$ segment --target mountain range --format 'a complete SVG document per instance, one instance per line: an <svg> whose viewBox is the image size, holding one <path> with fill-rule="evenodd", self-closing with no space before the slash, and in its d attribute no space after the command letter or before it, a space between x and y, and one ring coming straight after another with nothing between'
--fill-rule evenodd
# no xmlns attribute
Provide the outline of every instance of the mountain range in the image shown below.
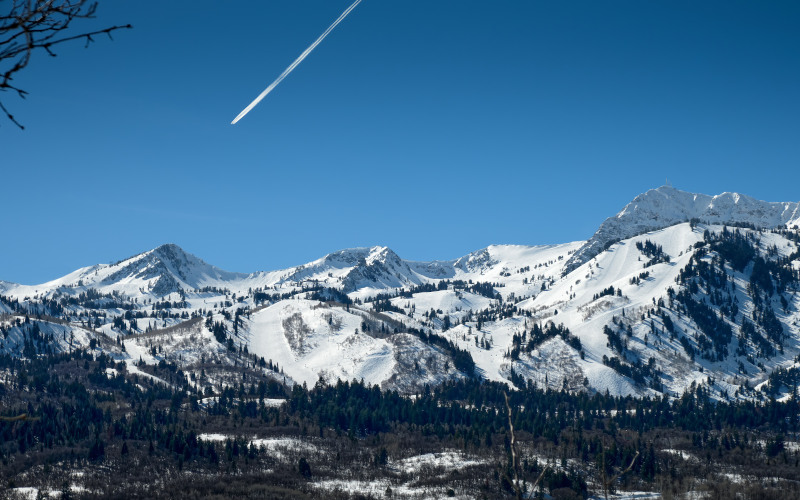
<svg viewBox="0 0 800 500"><path fill-rule="evenodd" d="M800 250L800 204L765 202L732 192L710 197L663 186L637 196L617 214L607 219L589 240L546 246L492 245L455 260L420 262L404 260L386 246L346 249L289 269L245 274L224 271L170 243L112 264L93 265L40 285L22 285L0 281L0 350L21 357L77 348L99 350L127 363L130 372L146 374L148 365L173 362L202 390L233 384L242 368L258 370L288 384L357 379L410 394L452 378L473 377L573 391L600 391L618 395L674 395L703 383L717 399L789 397L797 377L800 348Z"/></svg>

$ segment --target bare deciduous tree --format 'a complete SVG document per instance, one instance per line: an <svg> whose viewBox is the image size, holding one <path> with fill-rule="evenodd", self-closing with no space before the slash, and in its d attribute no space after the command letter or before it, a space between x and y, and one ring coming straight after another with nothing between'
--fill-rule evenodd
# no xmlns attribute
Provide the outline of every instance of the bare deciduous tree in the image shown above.
<svg viewBox="0 0 800 500"><path fill-rule="evenodd" d="M523 496L523 492L520 486L519 469L520 469L519 458L516 448L516 437L513 424L512 415L512 410L509 401L508 393L504 391L505 402L508 413L508 417L510 436L510 448L512 456L512 464L514 471L514 481L507 477L508 480L514 490L517 499L521 500ZM530 490L533 493L535 489L544 476L550 465L546 465L537 479L533 484Z"/></svg>
<svg viewBox="0 0 800 500"><path fill-rule="evenodd" d="M0 0L0 92L12 92L25 99L27 92L13 82L15 75L27 66L34 52L41 50L52 56L56 55L53 49L55 45L74 40L83 39L88 47L96 35L107 34L110 38L112 32L119 29L131 28L131 24L113 26L100 30L73 35L70 30L72 22L79 19L89 19L94 17L98 3L90 0ZM14 117L0 99L0 108L7 118L19 127L25 129Z"/></svg>

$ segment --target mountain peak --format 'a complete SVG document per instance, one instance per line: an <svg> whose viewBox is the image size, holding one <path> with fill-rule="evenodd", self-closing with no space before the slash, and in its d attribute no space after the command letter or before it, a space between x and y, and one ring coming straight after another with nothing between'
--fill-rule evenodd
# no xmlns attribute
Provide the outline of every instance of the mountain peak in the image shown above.
<svg viewBox="0 0 800 500"><path fill-rule="evenodd" d="M159 246L151 251L157 252L172 253L186 253L181 247L174 243L166 243Z"/></svg>
<svg viewBox="0 0 800 500"><path fill-rule="evenodd" d="M419 284L419 279L406 262L401 259L396 253L386 246L374 246L369 248L363 249L364 253L360 255L356 264L348 274L343 284L346 291L353 291L359 288L368 287L403 286L409 284Z"/></svg>
<svg viewBox="0 0 800 500"><path fill-rule="evenodd" d="M204 267L211 267L203 261L194 255L188 253L174 243L168 243L158 247L149 253L154 256L164 264L172 274L178 277L183 281L188 283L190 280L189 274L193 268Z"/></svg>
<svg viewBox="0 0 800 500"><path fill-rule="evenodd" d="M239 274L227 272L208 264L199 258L187 252L174 243L167 243L149 251L134 256L112 265L108 269L108 273L102 279L102 286L114 288L125 283L141 282L141 286L145 285L150 292L158 296L166 295L182 289L200 288L209 285L216 285L219 281L240 276Z"/></svg>
<svg viewBox="0 0 800 500"><path fill-rule="evenodd" d="M723 224L751 224L757 227L771 228L785 225L800 218L800 202L767 202L734 192L726 192L713 196L682 191L669 185L665 185L638 195L617 214L605 220L595 234L570 258L565 267L565 272L570 272L595 256L608 246L616 241L695 219L708 223Z"/></svg>
<svg viewBox="0 0 800 500"><path fill-rule="evenodd" d="M368 262L375 261L385 262L390 261L395 262L401 260L399 256L392 250L388 247L384 246L375 246L370 248L369 256L367 259Z"/></svg>

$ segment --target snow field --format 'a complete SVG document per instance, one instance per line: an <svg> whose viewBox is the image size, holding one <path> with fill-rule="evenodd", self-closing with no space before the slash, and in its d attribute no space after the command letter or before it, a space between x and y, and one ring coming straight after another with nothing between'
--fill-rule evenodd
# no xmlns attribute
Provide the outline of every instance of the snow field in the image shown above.
<svg viewBox="0 0 800 500"><path fill-rule="evenodd" d="M360 379L370 384L379 384L390 377L394 363L394 351L392 345L384 339L377 339L356 331L361 329L362 317L339 308L322 306L317 302L305 300L290 300L270 306L252 315L250 321L250 351L265 358L279 362L286 373L298 382L313 386L321 376L330 381Z"/></svg>

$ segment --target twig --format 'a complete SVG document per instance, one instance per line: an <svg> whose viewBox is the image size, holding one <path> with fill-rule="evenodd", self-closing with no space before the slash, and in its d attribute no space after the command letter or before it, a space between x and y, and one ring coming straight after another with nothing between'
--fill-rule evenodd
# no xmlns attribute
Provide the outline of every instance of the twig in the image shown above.
<svg viewBox="0 0 800 500"><path fill-rule="evenodd" d="M85 38L87 47L97 35L106 34L113 40L111 32L121 29L131 29L133 25L118 25L100 30L60 38L56 38L61 32L68 29L73 20L93 18L98 4L89 0L39 0L21 2L14 1L9 9L0 14L0 63L5 61L8 65L6 70L0 70L0 92L13 91L24 99L26 92L11 83L16 73L27 67L34 51L40 49L52 56L56 56L52 46L66 42ZM0 110L13 123L21 129L25 128L0 101Z"/></svg>
<svg viewBox="0 0 800 500"><path fill-rule="evenodd" d="M0 421L16 422L17 421L35 421L40 419L37 417L31 417L26 413L12 417L0 416Z"/></svg>
<svg viewBox="0 0 800 500"><path fill-rule="evenodd" d="M522 494L519 484L518 461L516 450L516 442L514 429L512 419L512 412L507 394L504 390L505 402L508 413L508 419L511 438L510 441L510 445L512 457L512 464L514 472L514 481L512 485L516 493L517 499L521 500Z"/></svg>

